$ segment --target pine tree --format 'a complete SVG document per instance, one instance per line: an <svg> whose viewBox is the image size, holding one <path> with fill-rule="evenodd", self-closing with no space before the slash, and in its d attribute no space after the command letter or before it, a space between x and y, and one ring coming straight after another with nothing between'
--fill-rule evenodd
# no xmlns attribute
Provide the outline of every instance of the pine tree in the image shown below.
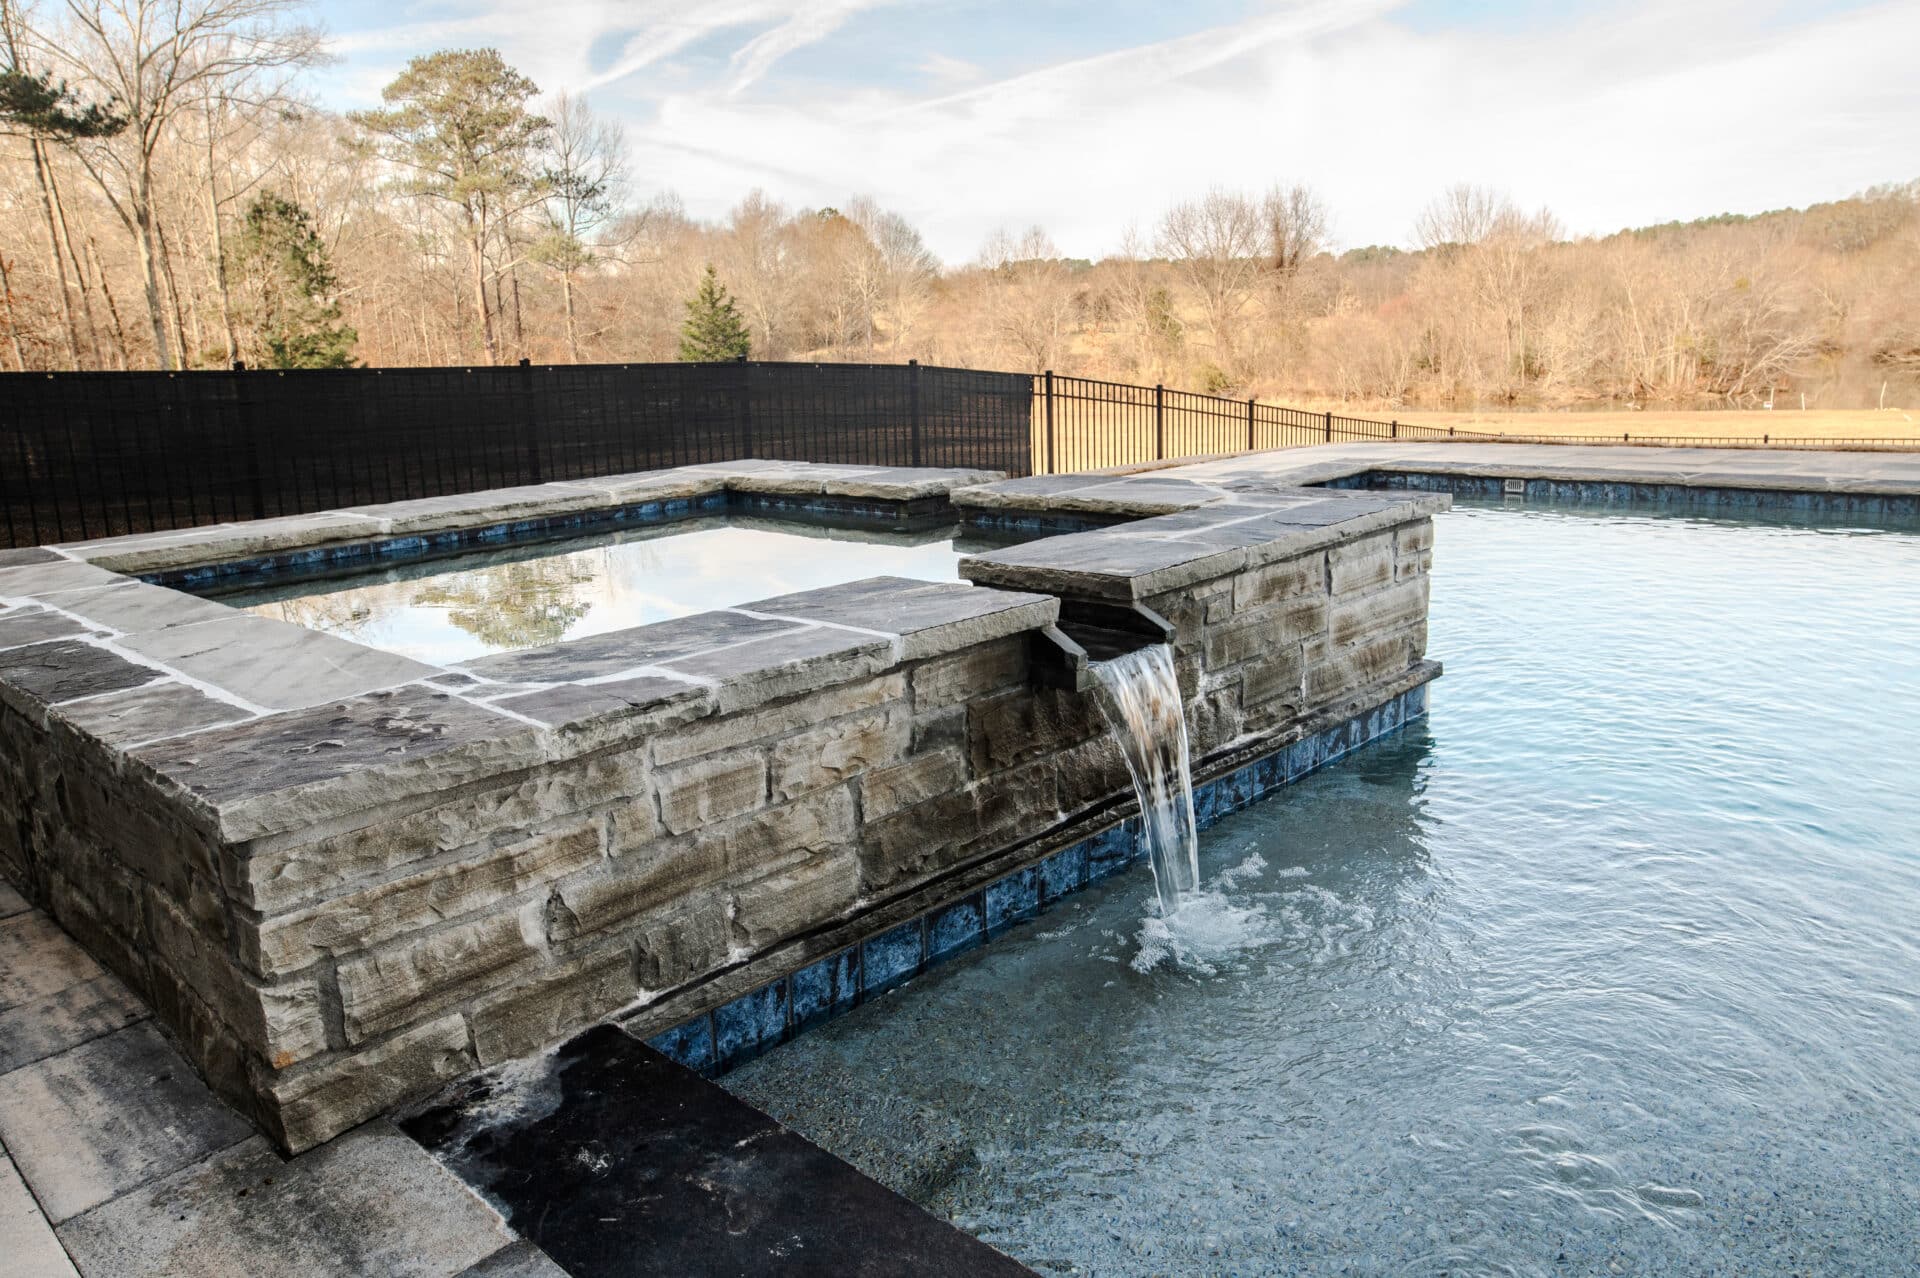
<svg viewBox="0 0 1920 1278"><path fill-rule="evenodd" d="M750 353L750 335L733 299L719 283L714 267L710 263L706 268L698 293L685 303L688 314L682 329L679 357L682 362L720 362L746 358Z"/></svg>
<svg viewBox="0 0 1920 1278"><path fill-rule="evenodd" d="M298 204L270 191L257 197L246 210L242 230L231 249L245 300L242 311L252 339L246 343L267 366L278 368L353 368L357 331L342 322L338 283L326 248L306 211Z"/></svg>

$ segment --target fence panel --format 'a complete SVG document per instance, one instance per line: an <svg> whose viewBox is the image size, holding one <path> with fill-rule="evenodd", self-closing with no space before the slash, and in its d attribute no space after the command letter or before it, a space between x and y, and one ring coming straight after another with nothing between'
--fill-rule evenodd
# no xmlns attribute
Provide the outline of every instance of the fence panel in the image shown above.
<svg viewBox="0 0 1920 1278"><path fill-rule="evenodd" d="M1032 380L1028 375L905 365L738 363L327 370L0 374L0 545L20 547L753 456L840 464L969 467L1029 474Z"/></svg>

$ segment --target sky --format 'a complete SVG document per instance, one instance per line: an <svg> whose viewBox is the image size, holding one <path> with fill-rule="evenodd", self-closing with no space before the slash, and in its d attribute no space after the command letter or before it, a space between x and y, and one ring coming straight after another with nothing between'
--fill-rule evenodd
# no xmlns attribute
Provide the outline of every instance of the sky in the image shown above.
<svg viewBox="0 0 1920 1278"><path fill-rule="evenodd" d="M791 206L833 206L863 194L906 216L947 263L971 261L992 231L1042 225L1065 255L1097 258L1117 251L1130 226L1147 234L1168 205L1218 186L1258 193L1277 183L1307 182L1329 203L1337 247L1408 243L1418 210L1449 184L1472 181L1553 211L1572 234L1841 198L1878 183L1920 178L1920 2L1713 0L1676 3L1484 0L474 0L320 0L337 59L316 81L322 100L340 109L368 106L410 56L440 48L493 46L548 93L569 88L624 124L632 151L632 197L638 204L671 190L694 216L717 219L754 187Z"/></svg>

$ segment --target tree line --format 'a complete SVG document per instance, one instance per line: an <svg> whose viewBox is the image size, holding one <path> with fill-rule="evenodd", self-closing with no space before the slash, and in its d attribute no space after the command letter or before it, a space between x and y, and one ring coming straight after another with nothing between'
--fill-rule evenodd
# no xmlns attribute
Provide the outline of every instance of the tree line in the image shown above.
<svg viewBox="0 0 1920 1278"><path fill-rule="evenodd" d="M1065 258L1042 227L994 233L970 262L941 264L907 219L860 195L828 208L791 208L752 190L721 219L696 220L655 175L635 173L620 127L568 92L548 95L493 50L445 50L412 59L371 110L335 114L309 100L303 76L326 58L326 41L290 0L0 0L0 368L278 367L753 358L902 361L1055 371L1220 391L1373 404L1761 401L1798 389L1833 407L1915 397L1920 364L1920 182L1809 208L1570 239L1550 212L1523 210L1493 190L1461 185L1434 198L1400 246L1335 250L1336 214L1322 194L1298 183L1253 193L1220 188L1168 206L1100 261Z"/></svg>

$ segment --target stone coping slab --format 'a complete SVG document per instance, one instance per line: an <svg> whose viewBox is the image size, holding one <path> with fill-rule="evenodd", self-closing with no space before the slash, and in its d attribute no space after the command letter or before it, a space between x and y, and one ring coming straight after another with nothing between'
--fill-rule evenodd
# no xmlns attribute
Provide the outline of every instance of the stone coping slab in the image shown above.
<svg viewBox="0 0 1920 1278"><path fill-rule="evenodd" d="M976 584L1052 593L1077 598L1133 602L1188 585L1306 553L1430 515L1452 504L1445 494L1392 494L1292 488L1242 479L1236 486L1154 472L1139 476L1053 476L1045 486L1019 481L959 491L954 502L990 514L1123 515L1145 509L1178 508L1112 526L1055 536L963 559L959 572Z"/></svg>
<svg viewBox="0 0 1920 1278"><path fill-rule="evenodd" d="M856 498L899 505L993 477L990 473L748 462L526 488L58 547L0 560L0 700L37 723L54 723L95 743L177 802L189 819L228 843L254 840L488 777L557 762L703 716L732 713L1057 621L1059 603L1050 597L951 583L875 578L442 668L131 578L106 567L204 562L209 555L297 549L302 538L441 528L551 509L574 510L724 490L738 479L765 493Z"/></svg>
<svg viewBox="0 0 1920 1278"><path fill-rule="evenodd" d="M1242 482L1257 485L1315 485L1380 470L1506 478L1607 481L1632 484L1920 497L1920 453L1496 443L1369 441L1287 449L1217 458L1146 472L1152 477L1177 477L1230 488Z"/></svg>
<svg viewBox="0 0 1920 1278"><path fill-rule="evenodd" d="M609 511L646 502L681 500L730 491L902 502L945 496L955 489L1002 479L1000 472L965 469L861 467L752 459L739 461L424 498L283 517L60 544L52 548L63 556L121 573L152 573L340 542L484 527L542 517Z"/></svg>

